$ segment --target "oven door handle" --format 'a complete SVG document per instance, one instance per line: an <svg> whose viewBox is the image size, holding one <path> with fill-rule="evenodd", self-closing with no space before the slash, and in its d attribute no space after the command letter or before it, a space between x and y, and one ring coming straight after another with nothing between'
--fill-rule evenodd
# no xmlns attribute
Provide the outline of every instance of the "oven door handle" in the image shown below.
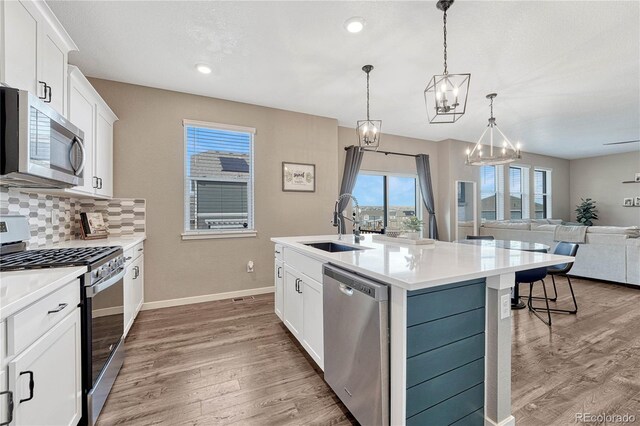
<svg viewBox="0 0 640 426"><path fill-rule="evenodd" d="M115 284L122 279L125 275L127 271L126 265L118 274L101 283L88 287L86 287L86 297L91 298L102 291L103 291Z"/></svg>

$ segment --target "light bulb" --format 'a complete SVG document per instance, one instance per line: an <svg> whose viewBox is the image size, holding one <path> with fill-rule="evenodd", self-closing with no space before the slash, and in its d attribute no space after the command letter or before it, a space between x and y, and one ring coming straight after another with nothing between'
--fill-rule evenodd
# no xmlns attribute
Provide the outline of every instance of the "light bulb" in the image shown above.
<svg viewBox="0 0 640 426"><path fill-rule="evenodd" d="M205 64L196 64L196 68L200 73L205 74L210 74L212 71L211 67Z"/></svg>
<svg viewBox="0 0 640 426"><path fill-rule="evenodd" d="M441 92L437 91L436 94L436 99L439 101L441 98L441 94L442 96Z"/></svg>
<svg viewBox="0 0 640 426"><path fill-rule="evenodd" d="M470 150L468 147L466 150L466 154L469 155L470 155Z"/></svg>
<svg viewBox="0 0 640 426"><path fill-rule="evenodd" d="M519 141L516 146L519 151L521 148L521 144Z"/></svg>
<svg viewBox="0 0 640 426"><path fill-rule="evenodd" d="M506 154L506 148L503 148L502 151L503 154Z"/></svg>
<svg viewBox="0 0 640 426"><path fill-rule="evenodd" d="M507 147L507 141L505 140L503 140L503 147Z"/></svg>
<svg viewBox="0 0 640 426"><path fill-rule="evenodd" d="M481 149L478 153L479 157L482 157L482 152Z"/></svg>
<svg viewBox="0 0 640 426"><path fill-rule="evenodd" d="M441 90L443 93L446 92L447 88L446 83L442 83L441 88Z"/></svg>
<svg viewBox="0 0 640 426"><path fill-rule="evenodd" d="M358 33L362 31L365 25L365 20L361 17L352 17L346 21L344 25L346 30L351 33Z"/></svg>
<svg viewBox="0 0 640 426"><path fill-rule="evenodd" d="M456 96L458 96L459 90L458 86L454 86L453 92L454 96L458 97Z"/></svg>

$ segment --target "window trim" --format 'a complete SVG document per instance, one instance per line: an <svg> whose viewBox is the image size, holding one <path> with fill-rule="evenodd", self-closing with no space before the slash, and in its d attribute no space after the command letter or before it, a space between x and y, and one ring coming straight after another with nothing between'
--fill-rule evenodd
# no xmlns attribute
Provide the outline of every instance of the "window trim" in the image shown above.
<svg viewBox="0 0 640 426"><path fill-rule="evenodd" d="M480 174L478 181L480 182L479 189L480 198L479 196L480 222L483 223L489 220L501 221L504 220L505 204L504 206L505 190L504 165L484 165L479 168ZM487 219L482 217L482 194L494 194L495 198L495 207L496 219ZM481 174L482 167L493 167L494 169L495 192L482 192L482 172Z"/></svg>
<svg viewBox="0 0 640 426"><path fill-rule="evenodd" d="M257 232L255 224L255 176L254 172L255 146L255 141L256 129L251 127L186 119L182 119L183 130L182 155L183 171L182 175L183 183L183 194L182 201L184 205L181 239L186 240L218 239L223 238L238 238L257 237ZM187 173L186 155L187 151L187 127L196 127L207 128L217 130L247 133L251 135L250 148L250 178L248 183L251 200L248 213L249 219L249 225L248 229L228 230L188 230L189 223L190 205L187 200L190 191L190 187L189 183L194 180L188 178ZM229 181L229 179L212 179L204 178L200 180L225 181Z"/></svg>
<svg viewBox="0 0 640 426"><path fill-rule="evenodd" d="M511 214L511 194L519 194L521 201L521 219L531 219L530 199L530 179L531 167L528 165L513 163L508 165L509 169L509 193L504 195L509 199L509 218L512 219ZM510 172L511 168L520 169L521 177L520 175L521 186L519 192L513 192L511 186L511 179Z"/></svg>
<svg viewBox="0 0 640 426"><path fill-rule="evenodd" d="M420 190L418 177L417 174L396 172L392 172L373 170L364 170L360 169L357 174L380 176L383 176L383 219L384 229L388 228L388 218L389 210L388 212L389 204L388 200L389 192L389 182L388 177L398 177L411 178L415 180L415 193L416 207L415 205L416 216L419 220L423 220L423 210L425 209ZM353 201L348 205L352 209L353 207Z"/></svg>
<svg viewBox="0 0 640 426"><path fill-rule="evenodd" d="M535 217L535 196L541 195L546 197L546 208L545 215L544 219L549 219L553 218L552 211L553 198L552 195L552 179L553 169L549 168L541 167L534 167L534 211L533 213ZM537 194L535 191L535 171L545 172L545 185L547 190L541 194Z"/></svg>

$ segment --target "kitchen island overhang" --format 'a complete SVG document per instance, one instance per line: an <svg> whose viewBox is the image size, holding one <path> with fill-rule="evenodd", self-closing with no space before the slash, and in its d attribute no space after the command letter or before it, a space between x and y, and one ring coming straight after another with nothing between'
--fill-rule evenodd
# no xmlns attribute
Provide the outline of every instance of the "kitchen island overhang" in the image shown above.
<svg viewBox="0 0 640 426"><path fill-rule="evenodd" d="M511 290L515 283L515 272L569 262L574 258L541 253L516 251L444 242L423 246L374 241L369 234L357 245L352 236L345 235L340 242L336 235L271 238L274 243L294 255L302 255L321 263L329 263L386 284L390 287L390 363L391 425L424 424L435 419L452 423L463 417L482 419L484 424L510 425L515 423L511 410L511 311L502 309L505 301L509 301ZM328 252L306 245L319 242L332 242L359 248L352 251ZM485 348L481 358L472 356L482 351L482 342Z"/></svg>

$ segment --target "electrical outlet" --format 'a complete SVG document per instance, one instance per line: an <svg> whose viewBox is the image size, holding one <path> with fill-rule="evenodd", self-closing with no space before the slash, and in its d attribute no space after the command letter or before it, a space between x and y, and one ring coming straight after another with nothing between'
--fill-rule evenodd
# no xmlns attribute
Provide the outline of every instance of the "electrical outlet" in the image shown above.
<svg viewBox="0 0 640 426"><path fill-rule="evenodd" d="M59 214L57 210L52 210L51 215L51 219L52 225L58 225L59 223Z"/></svg>
<svg viewBox="0 0 640 426"><path fill-rule="evenodd" d="M500 318L503 319L510 317L511 311L511 296L510 294L506 294L501 296L501 314Z"/></svg>
<svg viewBox="0 0 640 426"><path fill-rule="evenodd" d="M254 271L254 263L253 261L249 261L247 264L247 272L249 273L253 273Z"/></svg>

